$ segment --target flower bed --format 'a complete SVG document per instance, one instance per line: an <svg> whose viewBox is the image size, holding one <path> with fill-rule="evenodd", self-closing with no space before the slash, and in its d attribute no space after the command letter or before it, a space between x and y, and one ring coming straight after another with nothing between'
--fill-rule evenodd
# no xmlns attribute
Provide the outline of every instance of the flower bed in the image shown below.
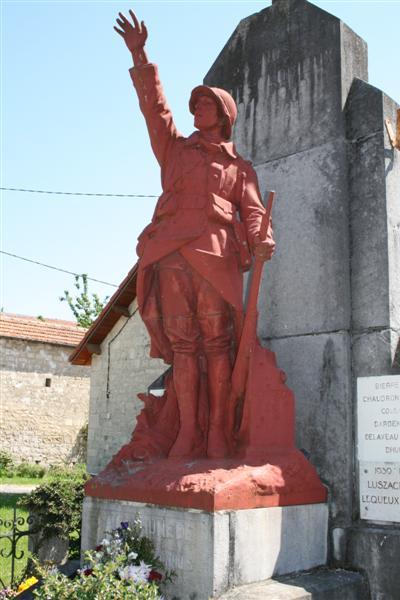
<svg viewBox="0 0 400 600"><path fill-rule="evenodd" d="M73 579L69 579L55 568L38 568L42 578L42 584L33 593L34 597L43 600L54 597L58 600L96 600L100 598L104 600L159 600L163 598L161 591L164 583L173 577L173 573L168 573L159 559L155 554L153 542L141 534L141 525L138 519L134 523L122 522L120 527L108 533L98 546L92 551L88 551L85 555L85 564Z"/></svg>

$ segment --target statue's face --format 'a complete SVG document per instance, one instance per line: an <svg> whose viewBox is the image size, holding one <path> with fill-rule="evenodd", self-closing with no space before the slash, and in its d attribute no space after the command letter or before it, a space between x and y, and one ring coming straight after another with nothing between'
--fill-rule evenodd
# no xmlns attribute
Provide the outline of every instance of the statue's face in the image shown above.
<svg viewBox="0 0 400 600"><path fill-rule="evenodd" d="M217 102L209 96L204 95L197 98L194 108L194 126L201 131L206 131L221 126L221 119L219 113Z"/></svg>

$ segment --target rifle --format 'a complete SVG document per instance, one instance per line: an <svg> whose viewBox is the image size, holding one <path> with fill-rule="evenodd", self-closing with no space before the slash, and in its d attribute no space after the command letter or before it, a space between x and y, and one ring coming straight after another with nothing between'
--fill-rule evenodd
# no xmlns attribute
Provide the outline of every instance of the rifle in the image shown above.
<svg viewBox="0 0 400 600"><path fill-rule="evenodd" d="M248 290L243 327L238 350L232 373L231 384L230 430L233 431L235 424L235 414L238 408L243 402L248 374L250 357L253 351L256 338L257 322L258 318L257 303L263 268L265 261L256 255L248 286ZM266 239L275 194L272 190L269 194L265 213L262 219L259 235L262 241Z"/></svg>

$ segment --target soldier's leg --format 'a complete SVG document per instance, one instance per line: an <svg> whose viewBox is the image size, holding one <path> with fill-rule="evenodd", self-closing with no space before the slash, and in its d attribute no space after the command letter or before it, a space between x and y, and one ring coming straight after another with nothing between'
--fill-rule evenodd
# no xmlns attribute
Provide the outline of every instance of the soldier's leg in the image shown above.
<svg viewBox="0 0 400 600"><path fill-rule="evenodd" d="M194 295L190 269L186 262L177 254L173 254L159 262L159 275L160 297L164 331L170 342L173 352L173 373L174 385L177 396L180 419L180 429L176 440L168 456L175 457L183 457L192 455L201 444L201 437L197 419L200 372L199 374L198 354L200 333L195 313L196 299Z"/></svg>
<svg viewBox="0 0 400 600"><path fill-rule="evenodd" d="M230 396L231 366L230 354L233 335L233 323L230 307L210 284L203 282L199 290L197 311L202 338L203 347L207 358L208 388L209 404L209 424L207 448L207 455L211 458L221 458L228 455L228 443L226 437L227 404Z"/></svg>

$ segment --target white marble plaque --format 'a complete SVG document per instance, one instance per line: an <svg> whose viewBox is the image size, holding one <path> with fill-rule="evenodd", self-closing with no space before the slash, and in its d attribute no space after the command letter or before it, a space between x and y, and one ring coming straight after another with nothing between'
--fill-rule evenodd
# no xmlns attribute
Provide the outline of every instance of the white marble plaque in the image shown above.
<svg viewBox="0 0 400 600"><path fill-rule="evenodd" d="M400 522L400 463L368 462L360 461L359 465L360 505L360 518L377 521Z"/></svg>
<svg viewBox="0 0 400 600"><path fill-rule="evenodd" d="M359 472L360 518L369 520L380 521L400 522L400 375L359 378L357 382L358 412L358 450Z"/></svg>

